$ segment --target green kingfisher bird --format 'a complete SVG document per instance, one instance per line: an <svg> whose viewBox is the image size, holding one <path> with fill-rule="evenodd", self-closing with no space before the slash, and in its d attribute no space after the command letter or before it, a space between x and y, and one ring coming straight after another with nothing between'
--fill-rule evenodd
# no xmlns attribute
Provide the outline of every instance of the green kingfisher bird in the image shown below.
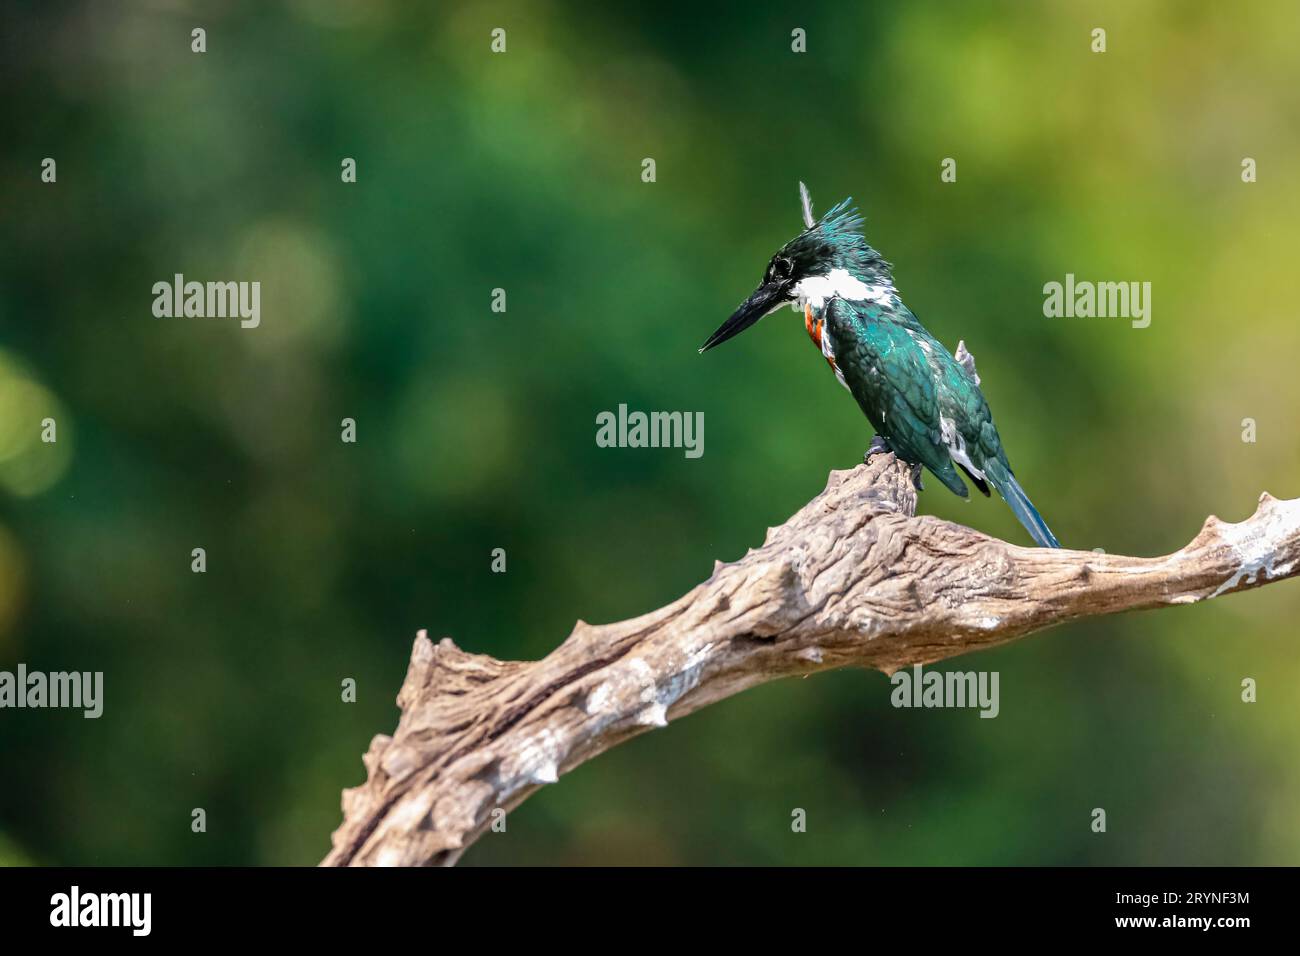
<svg viewBox="0 0 1300 956"><path fill-rule="evenodd" d="M969 498L969 490L956 469L960 468L986 497L995 488L1039 546L1057 548L1059 543L1014 476L980 384L973 357L961 341L951 355L902 302L892 281L892 265L865 241L862 219L847 198L816 220L807 188L799 183L804 230L772 256L761 284L703 344L702 353L735 336L785 304L803 314L806 331L840 382L851 394L876 431L866 456L890 451L913 468L913 479L919 489L922 466L959 497Z"/></svg>

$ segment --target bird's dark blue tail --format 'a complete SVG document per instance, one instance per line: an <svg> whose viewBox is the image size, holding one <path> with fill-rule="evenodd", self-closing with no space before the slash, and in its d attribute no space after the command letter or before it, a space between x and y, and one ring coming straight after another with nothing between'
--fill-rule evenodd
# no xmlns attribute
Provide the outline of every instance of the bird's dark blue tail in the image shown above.
<svg viewBox="0 0 1300 956"><path fill-rule="evenodd" d="M987 461L985 473L988 481L1002 496L1018 519L1038 545L1043 547L1060 548L1060 544L1028 497L1009 470L1004 467L999 460Z"/></svg>

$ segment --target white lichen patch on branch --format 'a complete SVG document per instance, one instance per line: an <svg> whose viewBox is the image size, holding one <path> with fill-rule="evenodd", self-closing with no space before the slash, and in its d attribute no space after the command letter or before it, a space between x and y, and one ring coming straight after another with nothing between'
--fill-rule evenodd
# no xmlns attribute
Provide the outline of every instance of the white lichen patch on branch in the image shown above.
<svg viewBox="0 0 1300 956"><path fill-rule="evenodd" d="M541 764L535 769L531 776L531 782L538 784L549 784L558 782L558 761L550 761Z"/></svg>
<svg viewBox="0 0 1300 956"><path fill-rule="evenodd" d="M558 781L559 767L567 753L568 744L566 738L548 726L521 742L514 758L511 762L513 772L505 776L503 783L503 797L508 797L527 784L550 784Z"/></svg>
<svg viewBox="0 0 1300 956"><path fill-rule="evenodd" d="M1260 573L1268 580L1291 573L1295 563L1294 558L1279 564L1277 550L1286 534L1293 534L1300 523L1300 500L1280 501L1264 495L1261 499L1260 511L1252 518L1237 524L1221 523L1216 530L1220 539L1233 553L1238 567L1209 597L1213 598L1233 589L1242 583L1255 584ZM1261 514L1267 508L1268 517L1260 521Z"/></svg>
<svg viewBox="0 0 1300 956"><path fill-rule="evenodd" d="M667 679L658 683L655 698L655 705L660 708L666 725L666 711L685 695L699 685L704 668L714 647L713 643L709 642L696 649L686 659L679 670Z"/></svg>
<svg viewBox="0 0 1300 956"><path fill-rule="evenodd" d="M649 704L636 714L635 720L638 724L647 726L658 727L667 726L667 709L665 705L656 701Z"/></svg>
<svg viewBox="0 0 1300 956"><path fill-rule="evenodd" d="M703 668L715 646L710 641L687 655L678 667L657 679L654 667L640 656L631 657L610 667L604 680L587 694L582 710L590 717L603 718L598 725L603 728L611 722L630 715L632 720L639 725L659 727L667 725L667 711L678 699L698 685Z"/></svg>
<svg viewBox="0 0 1300 956"><path fill-rule="evenodd" d="M604 671L605 679L587 694L582 710L590 717L603 718L599 726L604 726L625 713L629 703L644 704L652 703L655 699L655 683L653 670L647 662L639 657L632 657L612 665Z"/></svg>
<svg viewBox="0 0 1300 956"><path fill-rule="evenodd" d="M606 711L612 698L613 688L609 681L604 681L588 694L583 710L590 716L596 716Z"/></svg>

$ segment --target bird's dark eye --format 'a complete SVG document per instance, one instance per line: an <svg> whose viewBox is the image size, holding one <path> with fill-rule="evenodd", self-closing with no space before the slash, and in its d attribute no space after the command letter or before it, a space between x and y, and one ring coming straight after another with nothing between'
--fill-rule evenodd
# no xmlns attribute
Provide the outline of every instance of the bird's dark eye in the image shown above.
<svg viewBox="0 0 1300 956"><path fill-rule="evenodd" d="M779 257L773 259L769 267L768 276L769 280L783 280L790 277L792 270L792 264L791 260Z"/></svg>

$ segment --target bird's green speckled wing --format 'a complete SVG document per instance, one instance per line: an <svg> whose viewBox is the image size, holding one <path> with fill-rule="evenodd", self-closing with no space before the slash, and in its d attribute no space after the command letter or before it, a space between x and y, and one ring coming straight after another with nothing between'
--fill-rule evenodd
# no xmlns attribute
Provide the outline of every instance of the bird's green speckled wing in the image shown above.
<svg viewBox="0 0 1300 956"><path fill-rule="evenodd" d="M947 368L937 377L933 364L942 348L904 308L897 314L889 305L873 302L851 303L836 297L826 305L826 326L831 336L836 363L852 395L877 431L904 460L924 465L954 493L964 497L969 493L956 470L944 441L940 418L962 398L956 381L950 384ZM947 356L958 373L965 373L959 363Z"/></svg>

